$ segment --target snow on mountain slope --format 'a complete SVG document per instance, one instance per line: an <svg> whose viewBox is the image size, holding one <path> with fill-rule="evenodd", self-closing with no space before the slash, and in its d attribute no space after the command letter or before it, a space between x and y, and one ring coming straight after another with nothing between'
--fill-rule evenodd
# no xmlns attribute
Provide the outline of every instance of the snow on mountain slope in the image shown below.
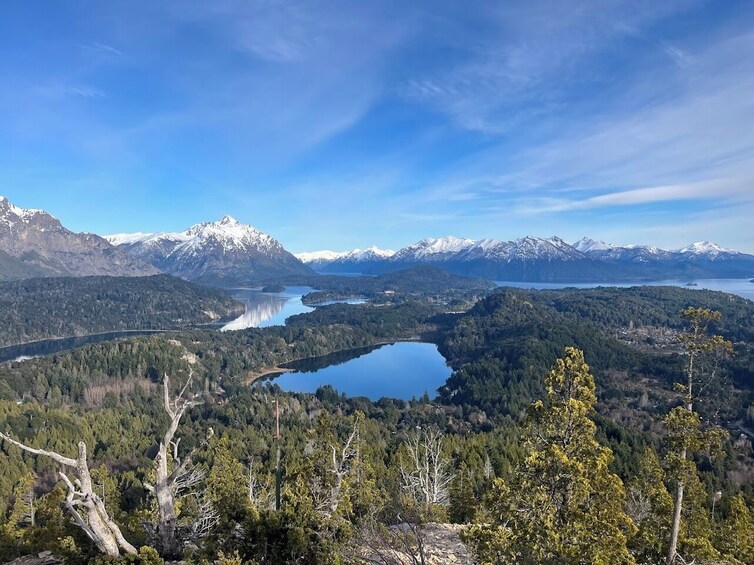
<svg viewBox="0 0 754 565"><path fill-rule="evenodd" d="M108 236L110 241L116 242L128 252L149 262L164 271L184 278L221 286L240 284L249 284L273 278L296 274L311 274L311 270L298 259L284 249L280 243L269 235L249 225L241 223L231 216L225 216L217 221L197 224L181 232L165 232L150 234L120 234Z"/></svg>
<svg viewBox="0 0 754 565"><path fill-rule="evenodd" d="M426 238L414 244L405 247L396 252L390 259L398 261L441 261L448 257L469 249L475 245L477 241L470 239L460 238L453 236L446 236L439 238Z"/></svg>
<svg viewBox="0 0 754 565"><path fill-rule="evenodd" d="M586 253L598 251L608 251L617 247L612 244L601 241L596 241L588 237L584 237L572 245L574 248L583 253Z"/></svg>
<svg viewBox="0 0 754 565"><path fill-rule="evenodd" d="M545 239L529 236L510 242L512 245L509 260L531 260L544 259L579 260L583 259L583 255L577 250L559 238L555 237Z"/></svg>
<svg viewBox="0 0 754 565"><path fill-rule="evenodd" d="M208 244L218 245L226 252L237 250L254 250L270 253L282 248L279 243L270 236L258 230L252 226L239 223L236 219L230 216L226 216L215 222L208 222L195 225L181 232L138 233L130 234L115 234L104 237L114 245L139 247L142 251L151 248L161 248L167 245L171 247L167 255L201 253Z"/></svg>
<svg viewBox="0 0 754 565"><path fill-rule="evenodd" d="M355 249L351 251L338 252L327 250L309 252L295 253L294 255L304 263L321 262L330 262L338 260L350 260L357 261L377 259L385 259L390 257L396 252L392 250L382 249L372 246L366 249Z"/></svg>
<svg viewBox="0 0 754 565"><path fill-rule="evenodd" d="M750 276L749 271L754 274L754 256L732 252L710 242L699 242L675 251L670 251L649 245L633 245L619 246L585 237L571 245L558 237L543 238L528 236L510 241L491 239L476 240L451 236L439 238L428 238L404 247L393 254L382 257L373 254L367 261L360 257L361 250L350 252L323 252L303 253L298 255L315 269L322 272L362 273L375 274L406 268L416 264L429 263L457 273L503 280L645 280L678 277Z"/></svg>
<svg viewBox="0 0 754 565"><path fill-rule="evenodd" d="M327 250L322 250L320 251L308 252L294 253L294 256L306 264L316 262L330 262L346 256L349 252L338 252Z"/></svg>
<svg viewBox="0 0 754 565"><path fill-rule="evenodd" d="M25 209L14 205L4 197L0 197L0 252L3 256L0 279L14 279L32 276L87 276L91 275L136 276L155 274L159 271L119 250L97 235L85 233L74 233L63 226L59 220L43 210Z"/></svg>
<svg viewBox="0 0 754 565"><path fill-rule="evenodd" d="M18 222L22 222L27 224L34 218L43 215L49 216L51 219L51 216L42 210L34 209L26 209L18 207L13 204L3 196L0 196L0 222L8 227Z"/></svg>
<svg viewBox="0 0 754 565"><path fill-rule="evenodd" d="M356 249L344 252L336 252L327 250L314 252L296 254L297 258L316 271L336 273L362 272L362 271L387 260L394 255L394 251L373 246L366 249Z"/></svg>
<svg viewBox="0 0 754 565"><path fill-rule="evenodd" d="M116 234L101 236L113 245L117 246L136 243L147 239L156 234L149 233L142 233L136 232L138 233L126 234L128 233L120 234Z"/></svg>
<svg viewBox="0 0 754 565"><path fill-rule="evenodd" d="M708 241L702 241L698 242L695 242L676 251L682 254L717 256L721 254L731 254L735 255L739 253L733 250L724 248L716 243Z"/></svg>
<svg viewBox="0 0 754 565"><path fill-rule="evenodd" d="M178 239L182 239L175 251L181 254L201 252L208 242L218 243L225 252L237 250L253 250L268 254L274 253L282 250L282 245L269 235L249 225L239 223L235 218L226 215L218 221L198 224L178 235Z"/></svg>
<svg viewBox="0 0 754 565"><path fill-rule="evenodd" d="M343 255L343 258L355 261L360 261L380 259L386 259L392 257L395 253L395 251L387 249L381 249L375 246L364 249L358 249L348 252Z"/></svg>

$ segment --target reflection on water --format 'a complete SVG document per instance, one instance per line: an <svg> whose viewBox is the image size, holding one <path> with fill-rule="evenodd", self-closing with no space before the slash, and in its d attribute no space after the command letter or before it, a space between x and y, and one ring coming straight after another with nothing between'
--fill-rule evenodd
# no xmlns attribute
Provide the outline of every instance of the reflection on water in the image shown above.
<svg viewBox="0 0 754 565"><path fill-rule="evenodd" d="M355 305L364 304L368 302L368 300L363 298L352 298L348 299L342 299L326 300L319 302L314 303L313 306L319 307L320 306L326 306L334 304L346 304Z"/></svg>
<svg viewBox="0 0 754 565"><path fill-rule="evenodd" d="M253 327L258 327L264 322L276 316L284 307L286 299L270 296L270 300L266 301L244 301L246 306L246 310L244 314L222 327L220 331L227 331L238 330Z"/></svg>
<svg viewBox="0 0 754 565"><path fill-rule="evenodd" d="M240 330L252 327L266 327L285 324L285 320L291 316L308 312L314 310L314 306L319 307L338 303L355 304L366 303L365 299L358 298L322 301L312 306L307 306L302 303L302 297L314 291L312 287L300 286L292 286L279 293L264 292L259 289L233 289L229 291L233 298L245 304L246 310L244 314L222 327L220 331L227 331Z"/></svg>
<svg viewBox="0 0 754 565"><path fill-rule="evenodd" d="M15 358L10 361L14 363L19 363L25 361L34 359L40 357L36 355L22 355L18 357Z"/></svg>
<svg viewBox="0 0 754 565"><path fill-rule="evenodd" d="M748 279L699 279L694 281L684 280L670 280L642 283L632 282L618 283L541 283L506 281L494 281L499 286L503 286L527 289L552 289L575 288L618 287L649 286L675 286L693 289L704 289L724 292L740 296L754 301L754 284Z"/></svg>
<svg viewBox="0 0 754 565"><path fill-rule="evenodd" d="M326 355L294 361L281 365L282 368L291 369L298 373L314 373L321 369L328 367L335 366L357 359L374 351L384 346L378 345L351 349L346 351L336 352Z"/></svg>
<svg viewBox="0 0 754 565"><path fill-rule="evenodd" d="M258 289L233 289L229 292L233 298L244 303L246 307L246 313L222 327L220 331L228 331L239 330L254 327L265 327L277 325L284 325L286 318L294 315L312 311L311 307L304 305L301 301L302 296L313 291L311 287L287 287L283 293L273 293L263 292Z"/></svg>
<svg viewBox="0 0 754 565"><path fill-rule="evenodd" d="M434 344L415 342L401 342L374 348L364 348L291 363L284 367L296 370L274 377L274 382L284 390L298 392L314 392L323 385L332 385L336 390L349 396L365 396L374 401L384 397L408 400L421 397L426 391L433 398L438 388L445 384L452 371Z"/></svg>

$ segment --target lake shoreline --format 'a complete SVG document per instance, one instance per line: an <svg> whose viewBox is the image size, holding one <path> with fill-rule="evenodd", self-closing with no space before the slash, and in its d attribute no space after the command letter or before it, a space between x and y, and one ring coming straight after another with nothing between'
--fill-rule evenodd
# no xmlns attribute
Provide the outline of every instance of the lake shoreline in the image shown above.
<svg viewBox="0 0 754 565"><path fill-rule="evenodd" d="M641 282L633 281L597 282L529 282L493 280L498 288L506 287L540 291L574 289L582 290L600 288L630 288L653 287L672 287L683 288L691 291L704 290L716 292L722 292L749 300L754 300L754 289L747 279L699 279L690 278L686 279L670 279Z"/></svg>
<svg viewBox="0 0 754 565"><path fill-rule="evenodd" d="M434 398L454 371L435 343L422 341L422 339L403 339L365 348L352 348L342 353L336 353L307 360L279 364L279 368L296 370L270 376L270 382L274 382L282 391L303 394L314 394L322 387L329 387L350 398L363 397L373 401L386 398L408 401L421 398L426 394Z"/></svg>
<svg viewBox="0 0 754 565"><path fill-rule="evenodd" d="M398 338L391 340L375 342L375 343L362 346L336 350L320 355L297 358L288 360L273 367L267 367L255 372L250 372L247 376L246 384L250 386L259 380L272 375L291 373L297 372L296 369L285 367L282 365L303 361L318 359L334 354L351 352L369 348L376 349L388 345L392 345L398 343L424 343L419 335L409 338Z"/></svg>

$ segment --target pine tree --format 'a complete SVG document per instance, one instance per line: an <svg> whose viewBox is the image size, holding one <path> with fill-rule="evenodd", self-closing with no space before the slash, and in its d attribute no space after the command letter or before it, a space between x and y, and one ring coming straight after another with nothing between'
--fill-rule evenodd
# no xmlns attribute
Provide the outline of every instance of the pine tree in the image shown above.
<svg viewBox="0 0 754 565"><path fill-rule="evenodd" d="M724 506L725 517L720 523L715 534L717 548L728 558L733 558L743 563L754 563L754 515L740 494L728 499Z"/></svg>
<svg viewBox="0 0 754 565"><path fill-rule="evenodd" d="M682 315L687 324L687 330L679 336L686 353L685 383L676 383L676 389L682 397L683 404L672 409L665 419L669 449L666 461L675 482L675 497L673 517L666 559L667 565L673 565L677 561L686 486L689 482L698 482L696 464L688 457L692 454L705 451L712 454L719 449L726 434L721 428L703 426L701 418L695 411L695 405L718 375L721 358L732 350L732 344L718 335L708 335L709 326L720 319L721 313L707 309L690 307L684 310ZM690 544L706 554L708 543L701 543L700 536L693 536L696 543Z"/></svg>
<svg viewBox="0 0 754 565"><path fill-rule="evenodd" d="M233 550L237 549L242 540L238 536L242 524L250 518L257 516L249 502L246 487L246 474L243 465L234 455L227 436L223 436L213 448L211 469L206 480L206 502L211 503L212 510L217 513L217 523L211 541L226 549Z"/></svg>
<svg viewBox="0 0 754 565"><path fill-rule="evenodd" d="M476 516L477 510L477 502L474 493L474 489L473 478L470 471L465 463L462 463L451 484L450 491L450 504L448 512L450 521L454 523L464 524L473 522Z"/></svg>
<svg viewBox="0 0 754 565"><path fill-rule="evenodd" d="M558 359L545 380L547 395L546 401L537 401L530 407L525 441L528 455L508 482L496 478L490 504L492 526L473 527L470 534L483 562L628 564L635 563L627 548L627 541L637 530L624 509L625 495L622 480L607 469L612 457L611 451L595 440L596 427L590 416L596 401L594 380L580 350L568 347L563 359Z"/></svg>
<svg viewBox="0 0 754 565"><path fill-rule="evenodd" d="M638 532L631 541L632 552L641 563L655 563L661 561L664 556L667 540L670 532L673 500L665 485L665 474L658 455L653 449L648 447L643 451L639 464L639 472L629 485L627 496L628 500L627 511L638 528Z"/></svg>
<svg viewBox="0 0 754 565"><path fill-rule="evenodd" d="M25 544L25 539L32 526L30 516L33 516L33 510L30 512L27 494L34 487L35 479L33 473L27 473L18 481L13 490L13 497L14 501L9 514L0 527L0 556L6 555L10 557L14 551L23 551Z"/></svg>

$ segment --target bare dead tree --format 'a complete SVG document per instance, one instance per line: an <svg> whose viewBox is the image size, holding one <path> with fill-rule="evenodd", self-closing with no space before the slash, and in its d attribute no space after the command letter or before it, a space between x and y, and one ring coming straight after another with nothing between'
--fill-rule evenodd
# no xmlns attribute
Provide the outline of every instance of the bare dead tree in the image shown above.
<svg viewBox="0 0 754 565"><path fill-rule="evenodd" d="M315 511L323 515L328 514L330 503L329 491L320 478L312 476L309 480L309 490L312 501L312 505Z"/></svg>
<svg viewBox="0 0 754 565"><path fill-rule="evenodd" d="M483 470L483 475L486 480L491 480L494 476L494 472L490 458L489 454L485 454L485 460Z"/></svg>
<svg viewBox="0 0 754 565"><path fill-rule="evenodd" d="M335 514L343 498L344 482L359 457L359 431L361 419L358 415L354 418L353 428L347 438L341 443L336 439L327 443L324 447L324 453L317 452L323 464L322 472L312 474L309 478L309 487L313 505L316 511L326 517L330 517ZM313 445L310 449L310 453L314 451Z"/></svg>
<svg viewBox="0 0 754 565"><path fill-rule="evenodd" d="M36 522L36 496L32 485L27 491L22 494L20 498L22 503L24 504L24 511L21 517L21 521L31 527L34 527Z"/></svg>
<svg viewBox="0 0 754 565"><path fill-rule="evenodd" d="M373 519L366 522L360 527L356 541L355 555L350 557L355 557L360 561L377 565L425 565L427 561L424 538L424 534L419 523L415 520L404 520L400 513L396 515L399 523L393 526L386 526Z"/></svg>
<svg viewBox="0 0 754 565"><path fill-rule="evenodd" d="M76 459L63 456L56 452L33 448L17 441L5 434L0 432L0 438L17 447L29 453L50 458L64 468L72 469L76 475L72 482L64 471L59 471L60 478L66 483L68 490L65 503L66 507L77 525L83 530L101 552L107 555L115 557L120 556L121 550L134 554L138 552L123 536L119 528L110 517L106 510L102 499L95 493L87 459L87 448L84 442L78 442L78 453Z"/></svg>
<svg viewBox="0 0 754 565"><path fill-rule="evenodd" d="M197 512L196 517L192 523L187 537L191 541L196 543L210 533L216 527L219 522L219 514L215 508L210 498L205 491L196 496L197 500Z"/></svg>
<svg viewBox="0 0 754 565"><path fill-rule="evenodd" d="M254 471L253 459L249 464L248 489L248 497L249 501L254 507L258 508L273 509L275 500L274 491L268 482L261 480Z"/></svg>
<svg viewBox="0 0 754 565"><path fill-rule="evenodd" d="M334 481L330 489L329 498L329 502L326 509L326 513L329 517L336 512L341 499L343 481L350 471L352 461L358 456L358 440L360 419L356 418L353 429L346 441L342 446L331 445L332 463L331 471L334 476Z"/></svg>
<svg viewBox="0 0 754 565"><path fill-rule="evenodd" d="M435 430L424 430L409 436L405 445L408 453L408 462L402 461L400 469L404 489L410 493L417 501L426 505L434 504L443 505L447 504L449 500L449 486L452 480L453 476L449 469L449 461L443 456L443 435Z"/></svg>
<svg viewBox="0 0 754 565"><path fill-rule="evenodd" d="M627 491L626 512L635 524L639 524L651 516L652 509L652 504L651 499L648 493L636 485L631 485Z"/></svg>
<svg viewBox="0 0 754 565"><path fill-rule="evenodd" d="M186 411L202 403L195 394L190 398L183 398L192 381L191 375L176 397L171 399L169 388L170 379L166 373L163 383L163 401L165 409L170 418L170 423L160 443L154 462L156 478L154 485L144 483L145 488L154 495L157 501L158 518L157 523L157 544L162 554L170 557L179 556L181 548L176 531L177 524L176 501L179 496L193 489L204 477L204 472L195 468L192 464L192 459L196 451L197 447L181 458L179 454L180 438L175 439L179 423ZM210 428L205 442L214 434ZM170 468L170 458L174 464L171 472Z"/></svg>

